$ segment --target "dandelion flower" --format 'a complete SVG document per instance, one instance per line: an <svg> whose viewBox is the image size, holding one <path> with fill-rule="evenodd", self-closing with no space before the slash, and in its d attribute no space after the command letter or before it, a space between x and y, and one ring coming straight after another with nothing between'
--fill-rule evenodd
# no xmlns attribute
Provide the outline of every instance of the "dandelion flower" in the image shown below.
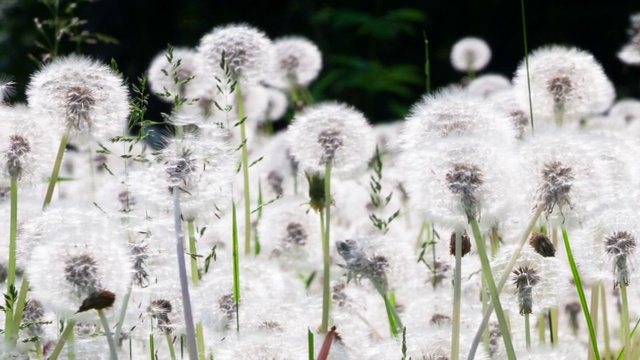
<svg viewBox="0 0 640 360"><path fill-rule="evenodd" d="M276 57L274 63L274 67L273 76L267 79L268 82L279 88L288 89L292 87L307 86L317 77L322 67L322 56L317 46L306 38L295 36L278 38L274 41L274 45Z"/></svg>
<svg viewBox="0 0 640 360"><path fill-rule="evenodd" d="M491 58L491 50L486 41L476 37L465 37L456 42L452 48L450 55L450 59L453 67L460 72L476 72L483 69L489 62Z"/></svg>
<svg viewBox="0 0 640 360"><path fill-rule="evenodd" d="M209 69L220 78L224 78L224 74L221 70L221 62L223 58L231 73L232 80L255 83L263 79L266 73L270 68L273 57L273 45L270 39L261 31L256 28L246 24L230 24L223 26L218 26L202 37L197 50L204 58Z"/></svg>
<svg viewBox="0 0 640 360"><path fill-rule="evenodd" d="M607 110L611 105L615 97L615 89L598 62L590 53L576 48L559 46L548 46L533 51L528 60L529 65L531 97L534 118L540 121L562 125L563 122L574 123L584 117L601 113ZM518 102L525 109L529 109L529 91L527 67L524 61L519 65L513 80L514 88Z"/></svg>
<svg viewBox="0 0 640 360"><path fill-rule="evenodd" d="M309 169L318 172L324 172L326 163L331 163L332 167L336 172L347 173L365 166L375 150L375 140L373 131L362 113L347 105L335 102L328 102L309 107L296 116L287 131L287 139L293 156L303 169Z"/></svg>
<svg viewBox="0 0 640 360"><path fill-rule="evenodd" d="M127 118L129 113L128 92L120 76L104 64L86 57L74 55L59 58L48 64L32 76L26 92L29 106L33 110L53 122L56 126L47 128L61 133L69 126L79 132L93 135L97 138L103 138L110 135L123 133L127 128Z"/></svg>

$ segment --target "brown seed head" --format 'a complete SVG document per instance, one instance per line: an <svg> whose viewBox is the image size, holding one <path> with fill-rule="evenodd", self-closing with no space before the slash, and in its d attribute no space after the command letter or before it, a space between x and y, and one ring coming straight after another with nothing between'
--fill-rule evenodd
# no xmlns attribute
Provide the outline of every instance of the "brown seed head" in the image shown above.
<svg viewBox="0 0 640 360"><path fill-rule="evenodd" d="M459 195L466 212L473 215L477 215L479 206L478 189L483 185L484 181L483 174L478 166L474 164L462 163L458 163L453 165L451 169L446 173L445 178L448 187L451 192L457 195Z"/></svg>
<svg viewBox="0 0 640 360"><path fill-rule="evenodd" d="M116 296L113 292L106 290L101 290L92 293L83 301L77 313L87 311L92 309L99 310L111 307L115 301Z"/></svg>
<svg viewBox="0 0 640 360"><path fill-rule="evenodd" d="M529 240L529 244L534 248L535 252L539 254L544 257L554 257L556 250L551 241L547 235L543 233L538 232L532 234Z"/></svg>
<svg viewBox="0 0 640 360"><path fill-rule="evenodd" d="M470 252L471 248L471 241L469 236L465 230L461 236L462 243L461 252L461 256L463 257ZM452 232L450 239L450 254L455 257L456 245L456 232Z"/></svg>
<svg viewBox="0 0 640 360"><path fill-rule="evenodd" d="M569 194L575 177L572 168L564 165L558 161L553 161L544 165L542 171L542 180L537 190L537 198L539 203L543 208L547 214L551 214L557 204L561 209L564 204L570 205Z"/></svg>

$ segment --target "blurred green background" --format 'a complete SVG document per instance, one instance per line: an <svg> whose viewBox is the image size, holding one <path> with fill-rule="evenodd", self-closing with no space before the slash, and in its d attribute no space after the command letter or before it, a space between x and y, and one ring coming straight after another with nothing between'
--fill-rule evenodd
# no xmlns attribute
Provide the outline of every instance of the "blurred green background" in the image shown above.
<svg viewBox="0 0 640 360"><path fill-rule="evenodd" d="M449 52L454 42L467 35L485 38L492 48L494 58L482 73L498 73L511 77L523 56L523 46L520 1L511 0L455 1L387 1L275 0L271 1L185 0L100 0L96 1L61 1L60 18L75 23L60 49L61 54L78 51L106 62L114 59L125 76L133 81L145 71L153 57L166 49L167 45L195 47L202 36L216 26L233 22L245 22L262 30L272 38L289 35L305 36L317 44L323 53L324 69L310 89L317 100L329 99L344 101L362 110L373 123L401 119L425 91L423 30L428 36L433 90L459 80L464 76L454 71L449 62ZM629 15L640 11L640 1L555 1L525 1L529 50L551 43L571 45L590 51L600 61L616 87L619 98L630 96L640 98L640 68L627 67L617 59L616 53L628 38ZM53 15L41 0L0 0L0 74L11 75L16 83L16 94L11 97L11 101L24 101L24 88L46 51L36 45L45 41L34 22L37 17L42 23ZM160 119L159 112L167 110L166 105L152 96L148 114L150 119ZM49 31L45 22L41 30Z"/></svg>

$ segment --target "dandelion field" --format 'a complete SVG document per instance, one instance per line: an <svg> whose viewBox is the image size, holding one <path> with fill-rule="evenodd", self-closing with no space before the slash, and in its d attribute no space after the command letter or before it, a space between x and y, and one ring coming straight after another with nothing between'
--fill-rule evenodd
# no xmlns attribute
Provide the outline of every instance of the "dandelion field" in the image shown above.
<svg viewBox="0 0 640 360"><path fill-rule="evenodd" d="M11 73L0 76L0 153L0 205L2 209L0 251L0 359L453 359L640 359L640 293L638 289L640 168L635 155L640 153L640 99L620 96L606 70L588 49L554 43L530 49L523 35L523 57L510 76L484 71L495 56L490 43L472 35L450 44L450 65L462 79L432 90L428 34L424 37L424 93L398 121L373 124L359 108L338 99L315 99L312 89L326 65L320 48L310 38L296 34L276 38L246 21L215 25L190 47L168 45L149 60L146 71L133 79L122 75L126 64L94 58L79 51L64 53L64 44L113 40L86 30L65 1L42 0L53 16L35 22L42 34L40 65L24 85L26 102L17 101ZM616 56L624 66L640 67L640 13L627 15L628 35ZM169 110L151 120L149 102L162 101ZM524 6L521 29L526 34Z"/></svg>

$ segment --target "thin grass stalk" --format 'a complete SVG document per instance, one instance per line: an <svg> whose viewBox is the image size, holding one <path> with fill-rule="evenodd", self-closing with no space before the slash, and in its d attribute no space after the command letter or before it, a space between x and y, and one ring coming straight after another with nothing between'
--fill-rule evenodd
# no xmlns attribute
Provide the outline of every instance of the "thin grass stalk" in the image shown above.
<svg viewBox="0 0 640 360"><path fill-rule="evenodd" d="M116 327L114 337L116 341L120 342L122 330L126 313L131 296L132 292L132 288L133 284L131 282L128 287L127 292L123 300L121 310L118 319L118 323Z"/></svg>
<svg viewBox="0 0 640 360"><path fill-rule="evenodd" d="M195 225L193 220L187 221L187 225L189 244L189 252L191 271L192 282L195 287L199 286L199 274L197 260L197 250L195 234Z"/></svg>
<svg viewBox="0 0 640 360"><path fill-rule="evenodd" d="M530 117L530 123L531 127L532 135L534 135L534 121L532 101L531 94L531 88L529 68L528 55L528 47L526 27L525 8L524 4L524 0L521 0L521 13L523 33L524 56L526 72L527 76L527 84L529 105Z"/></svg>
<svg viewBox="0 0 640 360"><path fill-rule="evenodd" d="M7 294L11 294L11 289L15 286L16 270L16 259L17 237L17 221L18 199L18 178L12 177L10 181L10 223L9 246L9 256L7 282ZM14 331L13 327L14 309L18 310L14 304L12 308L7 308L5 312L5 341L15 344L12 338L14 333L17 335L17 331Z"/></svg>
<svg viewBox="0 0 640 360"><path fill-rule="evenodd" d="M600 360L600 355L597 344L597 340L594 327L592 321L587 305L583 287L580 278L573 256L566 228L563 225L562 230L562 235L565 247L565 249L572 272L577 291L579 296L581 305L587 324L589 331L591 345L593 348L595 359Z"/></svg>
<svg viewBox="0 0 640 360"><path fill-rule="evenodd" d="M43 203L43 211L49 205L52 199L54 190L58 179L60 169L64 155L69 139L70 135L71 125L68 125L61 139L57 153L52 171Z"/></svg>
<svg viewBox="0 0 640 360"><path fill-rule="evenodd" d="M234 291L234 298L236 313L236 330L238 333L240 329L239 320L239 311L240 289L239 257L239 244L238 237L237 220L237 216L235 202L234 200L232 203L232 235L233 247L232 252L233 260L233 269Z"/></svg>
<svg viewBox="0 0 640 360"><path fill-rule="evenodd" d="M150 356L150 360L155 360L155 342L153 332L153 328L149 336L149 344Z"/></svg>
<svg viewBox="0 0 640 360"><path fill-rule="evenodd" d="M236 97L238 117L240 122L241 144L241 151L243 176L244 198L245 226L245 255L249 255L251 251L251 211L249 179L249 168L246 131L246 118L244 110L243 98L241 84L237 81L236 88Z"/></svg>
<svg viewBox="0 0 640 360"><path fill-rule="evenodd" d="M170 359L172 360L176 360L176 356L175 349L173 341L173 338L170 332L165 330L164 332L168 347L170 355Z"/></svg>
<svg viewBox="0 0 640 360"><path fill-rule="evenodd" d="M23 313L25 307L27 295L29 290L29 283L28 279L24 276L21 286L19 294L17 301L14 306L15 311L13 317L13 322L11 328L12 334L11 332L10 342L11 346L15 346L18 338L18 335L22 321Z"/></svg>
<svg viewBox="0 0 640 360"><path fill-rule="evenodd" d="M105 333L109 347L110 355L110 360L118 360L116 346L113 335L107 319L102 308L97 310L100 320L101 324Z"/></svg>
<svg viewBox="0 0 640 360"><path fill-rule="evenodd" d="M520 253L533 228L538 220L543 210L539 205L535 210L535 211L526 228L520 238L518 244L502 274L497 285L497 291L501 292L511 273L511 270L515 264ZM487 325L494 307L493 302L489 302L486 310L484 313L482 321L474 337L469 353L468 360L473 360L482 337L483 332Z"/></svg>
<svg viewBox="0 0 640 360"><path fill-rule="evenodd" d="M37 341L35 341L35 345L36 355L38 360L43 360L43 349L41 344L39 340Z"/></svg>
<svg viewBox="0 0 640 360"><path fill-rule="evenodd" d="M621 304L621 325L622 331L621 333L623 338L621 339L625 349L624 354L624 360L629 360L632 352L630 337L629 306L627 292L627 287L622 281L619 286L620 286Z"/></svg>
<svg viewBox="0 0 640 360"><path fill-rule="evenodd" d="M324 209L320 211L320 213L325 212L326 216L323 220L321 214L321 222L325 223L320 225L323 227L322 239L323 263L323 305L321 331L324 335L328 330L331 301L330 272L331 259L330 258L330 233L331 211L332 198L331 195L331 169L332 171L331 161L327 161L325 165L324 188L324 201L325 199Z"/></svg>
<svg viewBox="0 0 640 360"><path fill-rule="evenodd" d="M385 305L385 307L389 321L390 331L393 336L396 337L398 336L398 329L404 327L397 311L395 304L393 293L379 293L382 295Z"/></svg>
<svg viewBox="0 0 640 360"><path fill-rule="evenodd" d="M187 338L187 346L189 358L191 360L197 360L197 351L195 330L190 298L189 291L188 278L186 270L186 266L184 256L184 251L182 225L180 202L180 192L178 186L173 186L172 188L174 207L174 222L176 246L176 252L178 259L178 268L181 288Z"/></svg>
<svg viewBox="0 0 640 360"><path fill-rule="evenodd" d="M429 94L431 91L431 79L430 70L429 49L429 43L427 38L426 31L423 30L423 36L425 47L425 62L424 66L425 82L425 86L426 94Z"/></svg>
<svg viewBox="0 0 640 360"><path fill-rule="evenodd" d="M314 335L312 331L308 328L308 359L310 360L314 360L315 353L314 348Z"/></svg>
<svg viewBox="0 0 640 360"><path fill-rule="evenodd" d="M457 229L455 232L455 261L454 278L453 280L454 284L453 307L452 324L451 347L451 360L459 360L460 344L460 333L461 311L461 269L462 247L462 229Z"/></svg>
<svg viewBox="0 0 640 360"><path fill-rule="evenodd" d="M592 287L591 291L591 295L590 309L592 309L591 313L594 327L596 334L598 333L598 321L599 299L599 293L600 281ZM593 348L591 347L588 351L588 360L592 360L596 358L593 353Z"/></svg>
<svg viewBox="0 0 640 360"><path fill-rule="evenodd" d="M601 304L602 310L603 327L604 339L605 352L604 359L610 359L612 356L610 341L610 337L608 317L608 313L606 297L606 291L604 286L600 286Z"/></svg>
<svg viewBox="0 0 640 360"><path fill-rule="evenodd" d="M205 352L206 354L205 345L204 334L203 325L201 321L199 321L196 325L196 332L198 351L198 359L201 360L205 360Z"/></svg>
<svg viewBox="0 0 640 360"><path fill-rule="evenodd" d="M543 314L539 314L538 317L537 325L538 331L538 336L539 344L545 344L545 337L546 333L545 324L545 318Z"/></svg>
<svg viewBox="0 0 640 360"><path fill-rule="evenodd" d="M59 338L57 343L48 360L56 360L60 354L70 336L73 334L73 330L76 324L76 320L72 318L67 318L66 325L62 333Z"/></svg>
<svg viewBox="0 0 640 360"><path fill-rule="evenodd" d="M482 272L487 284L491 298L491 303L493 304L500 328L508 359L515 360L516 356L511 339L509 327L499 298L499 293L495 284L488 257L487 255L486 246L481 234L477 220L472 214L467 214L468 219L471 226L479 256L481 261Z"/></svg>
<svg viewBox="0 0 640 360"><path fill-rule="evenodd" d="M559 310L557 306L553 306L548 312L549 316L550 339L551 346L557 346L559 341Z"/></svg>

